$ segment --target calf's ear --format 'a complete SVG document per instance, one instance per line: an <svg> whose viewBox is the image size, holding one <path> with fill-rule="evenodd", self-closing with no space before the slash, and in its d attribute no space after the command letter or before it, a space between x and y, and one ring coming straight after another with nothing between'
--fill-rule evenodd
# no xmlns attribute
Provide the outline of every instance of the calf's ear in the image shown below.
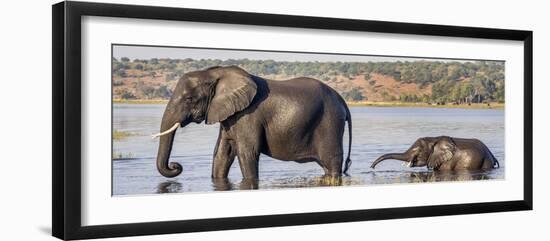
<svg viewBox="0 0 550 241"><path fill-rule="evenodd" d="M452 138L444 136L439 139L433 146L433 150L427 162L428 167L433 168L437 168L446 162L452 159L456 150L456 145Z"/></svg>

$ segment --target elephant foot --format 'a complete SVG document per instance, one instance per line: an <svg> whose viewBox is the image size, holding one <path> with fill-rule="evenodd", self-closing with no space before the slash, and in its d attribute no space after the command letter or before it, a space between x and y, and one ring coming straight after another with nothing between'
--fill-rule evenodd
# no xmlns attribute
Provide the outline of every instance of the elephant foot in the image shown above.
<svg viewBox="0 0 550 241"><path fill-rule="evenodd" d="M215 191L223 191L234 190L234 188L233 183L230 182L228 178L212 178L212 183Z"/></svg>
<svg viewBox="0 0 550 241"><path fill-rule="evenodd" d="M253 190L258 189L258 183L259 183L257 178L243 178L240 184L239 189L242 190Z"/></svg>
<svg viewBox="0 0 550 241"><path fill-rule="evenodd" d="M326 175L326 174L322 176L317 180L319 186L341 186L342 184L342 179L341 175Z"/></svg>

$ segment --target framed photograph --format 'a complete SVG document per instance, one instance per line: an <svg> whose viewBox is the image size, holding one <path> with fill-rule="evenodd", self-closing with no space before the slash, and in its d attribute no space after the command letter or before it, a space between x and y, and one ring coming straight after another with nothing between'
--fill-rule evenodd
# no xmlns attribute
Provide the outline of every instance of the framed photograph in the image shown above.
<svg viewBox="0 0 550 241"><path fill-rule="evenodd" d="M527 31L237 12L78 2L53 4L53 235L61 239L79 239L328 223L523 210L532 210L532 31Z"/></svg>

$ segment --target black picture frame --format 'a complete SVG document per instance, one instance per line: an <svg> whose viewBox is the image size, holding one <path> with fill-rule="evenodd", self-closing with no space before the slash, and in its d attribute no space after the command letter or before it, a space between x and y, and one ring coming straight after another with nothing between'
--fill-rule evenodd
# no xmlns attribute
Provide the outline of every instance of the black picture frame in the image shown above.
<svg viewBox="0 0 550 241"><path fill-rule="evenodd" d="M268 227L389 219L527 210L532 210L532 131L533 101L532 94L533 58L532 31L466 27L345 19L207 10L81 2L61 2L52 6L52 40L53 118L52 123L53 161L52 230L53 236L62 239L80 239L159 234ZM240 217L142 223L136 219L136 223L92 226L82 226L81 219L81 134L81 16L94 16L220 23L336 30L342 30L419 35L459 37L522 41L524 45L524 190L523 199L498 202L470 203L466 204L358 210Z"/></svg>

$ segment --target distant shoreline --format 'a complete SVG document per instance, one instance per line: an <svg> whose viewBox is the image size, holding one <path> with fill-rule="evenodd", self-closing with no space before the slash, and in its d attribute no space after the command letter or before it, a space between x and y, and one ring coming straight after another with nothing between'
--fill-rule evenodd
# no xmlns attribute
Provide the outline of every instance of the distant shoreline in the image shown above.
<svg viewBox="0 0 550 241"><path fill-rule="evenodd" d="M420 102L401 102L397 101L391 102L381 102L363 101L358 102L346 102L350 107L357 106L384 107L413 107L436 108L450 108L473 109L504 109L505 105L504 103L500 103L494 102L489 104L485 103L473 103L469 105L467 104L457 104L449 103L442 105L432 104Z"/></svg>
<svg viewBox="0 0 550 241"><path fill-rule="evenodd" d="M348 106L353 107L359 106L378 107L413 107L436 108L451 108L474 109L504 109L505 103L497 103L495 102L488 105L485 103L473 103L469 105L467 104L450 104L440 105L424 103L402 102L397 101L391 102L385 102L363 101L357 102L347 102ZM132 100L118 99L113 99L113 104L165 104L169 101L167 100L158 99L154 100L140 100L136 99Z"/></svg>

